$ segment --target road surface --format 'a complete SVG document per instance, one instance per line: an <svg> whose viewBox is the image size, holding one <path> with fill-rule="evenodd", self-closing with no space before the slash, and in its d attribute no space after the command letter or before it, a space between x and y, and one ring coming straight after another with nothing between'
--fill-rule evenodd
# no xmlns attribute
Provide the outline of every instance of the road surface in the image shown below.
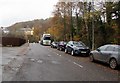
<svg viewBox="0 0 120 83"><path fill-rule="evenodd" d="M101 64L95 63L90 62L88 57L74 56L68 55L70 54L65 54L64 52L56 50L57 49L50 48L50 46L43 46L38 43L31 43L29 46L29 51L27 53L21 68L19 70L15 75L12 80L13 81L118 81L118 78L119 74L117 70L114 70L110 69L108 65Z"/></svg>

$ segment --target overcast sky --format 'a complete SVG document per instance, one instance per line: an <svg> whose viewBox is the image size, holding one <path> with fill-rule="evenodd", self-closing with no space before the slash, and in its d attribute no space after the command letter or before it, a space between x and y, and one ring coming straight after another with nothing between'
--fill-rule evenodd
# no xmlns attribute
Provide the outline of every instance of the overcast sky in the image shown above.
<svg viewBox="0 0 120 83"><path fill-rule="evenodd" d="M52 13L54 9L54 5L59 1L57 0L0 0L0 12L1 10L0 15L0 27L3 26L1 27L6 27L11 25L17 22L26 21L37 19L41 19L41 18L45 19L52 16Z"/></svg>

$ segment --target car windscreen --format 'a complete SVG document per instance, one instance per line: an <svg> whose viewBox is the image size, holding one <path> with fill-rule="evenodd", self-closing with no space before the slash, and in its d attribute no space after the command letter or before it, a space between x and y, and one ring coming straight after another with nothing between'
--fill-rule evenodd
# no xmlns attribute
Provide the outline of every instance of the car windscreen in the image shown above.
<svg viewBox="0 0 120 83"><path fill-rule="evenodd" d="M83 42L79 42L82 46L87 47Z"/></svg>
<svg viewBox="0 0 120 83"><path fill-rule="evenodd" d="M60 42L61 45L65 45L67 43L65 42Z"/></svg>
<svg viewBox="0 0 120 83"><path fill-rule="evenodd" d="M49 37L44 37L44 40L51 40L51 38Z"/></svg>
<svg viewBox="0 0 120 83"><path fill-rule="evenodd" d="M86 45L84 43L80 42L73 42L74 45L78 47L86 47Z"/></svg>
<svg viewBox="0 0 120 83"><path fill-rule="evenodd" d="M53 42L53 44L58 44L58 42Z"/></svg>
<svg viewBox="0 0 120 83"><path fill-rule="evenodd" d="M77 42L73 42L74 45L77 46L83 46L81 43Z"/></svg>
<svg viewBox="0 0 120 83"><path fill-rule="evenodd" d="M53 42L56 44L58 44L58 42Z"/></svg>

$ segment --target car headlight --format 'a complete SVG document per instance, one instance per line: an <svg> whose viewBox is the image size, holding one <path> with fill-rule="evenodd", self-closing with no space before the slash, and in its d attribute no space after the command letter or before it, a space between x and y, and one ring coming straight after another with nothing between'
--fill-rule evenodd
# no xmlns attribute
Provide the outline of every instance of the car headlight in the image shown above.
<svg viewBox="0 0 120 83"><path fill-rule="evenodd" d="M74 46L74 50L79 50L79 48L75 47Z"/></svg>
<svg viewBox="0 0 120 83"><path fill-rule="evenodd" d="M89 49L89 47L86 48Z"/></svg>

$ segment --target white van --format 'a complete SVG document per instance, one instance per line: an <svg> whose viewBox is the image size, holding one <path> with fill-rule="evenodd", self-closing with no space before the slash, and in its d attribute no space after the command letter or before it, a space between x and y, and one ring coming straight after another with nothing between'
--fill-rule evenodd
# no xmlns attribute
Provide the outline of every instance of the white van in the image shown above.
<svg viewBox="0 0 120 83"><path fill-rule="evenodd" d="M43 34L42 38L41 39L41 44L44 45L51 45L51 35L49 34Z"/></svg>

